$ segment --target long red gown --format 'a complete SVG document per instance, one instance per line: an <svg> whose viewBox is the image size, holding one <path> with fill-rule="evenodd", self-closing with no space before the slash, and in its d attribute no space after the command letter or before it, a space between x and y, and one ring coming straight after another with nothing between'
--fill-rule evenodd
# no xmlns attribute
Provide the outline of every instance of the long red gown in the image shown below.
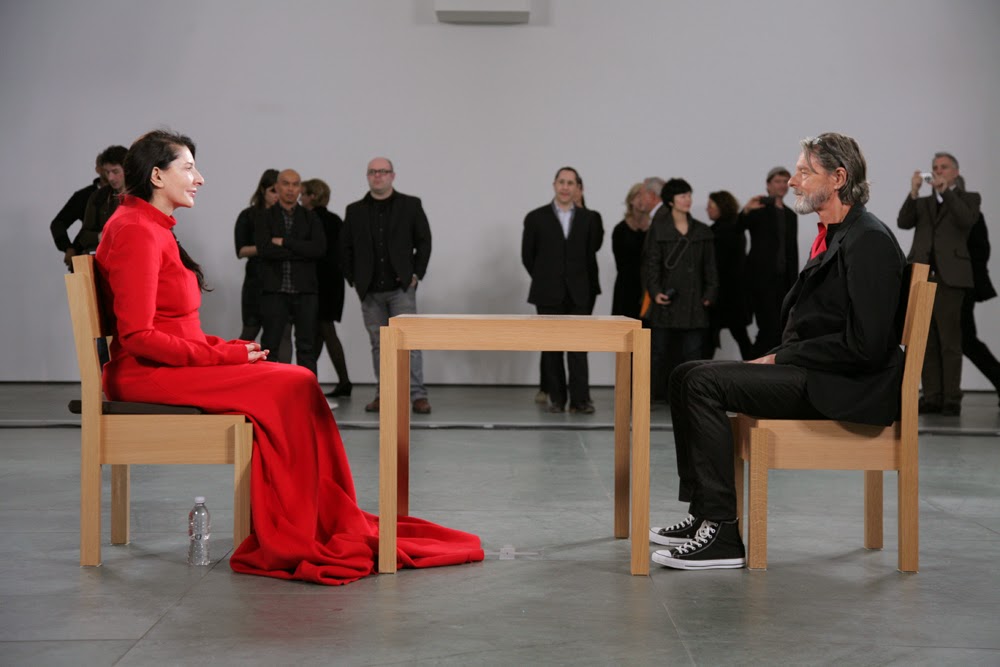
<svg viewBox="0 0 1000 667"><path fill-rule="evenodd" d="M106 225L96 255L106 312L117 319L110 363L104 367L104 388L108 399L196 406L210 413L244 413L254 424L251 490L253 532L235 551L230 560L233 571L336 585L350 582L376 571L378 540L377 517L358 508L348 462L335 420L313 373L301 367L269 362L249 363L244 341L227 341L202 333L198 311L202 297L194 274L182 265L172 228L176 221L142 200L128 196ZM398 567L431 567L483 560L479 537L411 517L398 517L397 563Z"/></svg>

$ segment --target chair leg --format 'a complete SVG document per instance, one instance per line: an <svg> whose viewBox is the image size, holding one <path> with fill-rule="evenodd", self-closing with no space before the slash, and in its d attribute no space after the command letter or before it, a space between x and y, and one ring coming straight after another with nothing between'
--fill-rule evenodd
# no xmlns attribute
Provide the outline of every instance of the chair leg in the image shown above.
<svg viewBox="0 0 1000 667"><path fill-rule="evenodd" d="M747 537L746 522L744 515L744 491L745 463L741 456L740 451L739 434L737 428L737 417L730 420L733 431L734 445L734 473L738 527L740 536L746 544Z"/></svg>
<svg viewBox="0 0 1000 667"><path fill-rule="evenodd" d="M253 425L249 423L235 426L234 441L234 523L233 544L235 549L249 536L251 528L251 513L250 490L252 452L253 442Z"/></svg>
<svg viewBox="0 0 1000 667"><path fill-rule="evenodd" d="M919 568L919 519L918 496L918 472L915 460L911 465L902 464L898 478L898 530L899 534L898 555L898 569L903 572L917 572Z"/></svg>
<svg viewBox="0 0 1000 667"><path fill-rule="evenodd" d="M883 472L879 470L865 470L864 475L864 548L869 549L883 549Z"/></svg>
<svg viewBox="0 0 1000 667"><path fill-rule="evenodd" d="M750 569L767 569L767 503L769 464L769 434L765 429L751 428L749 434L749 464L748 523L749 543L747 544L748 558L747 564Z"/></svg>
<svg viewBox="0 0 1000 667"><path fill-rule="evenodd" d="M80 566L99 566L101 562L101 468L99 460L99 451L98 435L95 428L85 422L81 430L81 484L80 507Z"/></svg>
<svg viewBox="0 0 1000 667"><path fill-rule="evenodd" d="M112 464L111 469L111 543L117 545L129 544L130 540L130 466L126 464Z"/></svg>

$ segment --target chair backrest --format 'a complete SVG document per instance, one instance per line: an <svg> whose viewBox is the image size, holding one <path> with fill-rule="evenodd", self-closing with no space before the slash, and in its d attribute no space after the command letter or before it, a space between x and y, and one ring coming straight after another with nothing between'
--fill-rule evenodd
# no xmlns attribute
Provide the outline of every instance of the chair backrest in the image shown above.
<svg viewBox="0 0 1000 667"><path fill-rule="evenodd" d="M902 421L906 424L916 425L919 388L936 288L936 284L928 282L929 267L925 264L913 264L910 269L911 273L902 341L905 351L905 359L901 399Z"/></svg>
<svg viewBox="0 0 1000 667"><path fill-rule="evenodd" d="M104 335L96 289L94 259L90 254L73 257L73 273L65 275L65 280L81 381L82 418L95 417L100 414L103 396L101 381L101 365L96 340Z"/></svg>

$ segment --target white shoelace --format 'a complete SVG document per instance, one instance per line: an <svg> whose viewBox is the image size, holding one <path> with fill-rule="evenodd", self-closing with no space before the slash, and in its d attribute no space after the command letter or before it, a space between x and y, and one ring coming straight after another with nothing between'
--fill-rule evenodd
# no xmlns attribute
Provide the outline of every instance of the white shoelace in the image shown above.
<svg viewBox="0 0 1000 667"><path fill-rule="evenodd" d="M702 523L693 539L673 549L674 555L684 555L694 551L705 546L716 532L718 523L705 520Z"/></svg>
<svg viewBox="0 0 1000 667"><path fill-rule="evenodd" d="M661 532L669 532L678 531L682 529L687 528L693 525L696 519L693 515L689 514L686 519L671 526L661 529Z"/></svg>

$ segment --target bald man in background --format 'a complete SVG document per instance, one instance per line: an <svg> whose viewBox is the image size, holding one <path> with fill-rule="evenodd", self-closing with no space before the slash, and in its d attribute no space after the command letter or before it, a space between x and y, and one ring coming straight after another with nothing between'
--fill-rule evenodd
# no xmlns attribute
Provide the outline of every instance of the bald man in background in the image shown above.
<svg viewBox="0 0 1000 667"><path fill-rule="evenodd" d="M254 222L255 242L260 260L262 348L277 352L287 323L292 320L296 363L316 373L317 354L315 344L317 330L318 290L316 262L325 255L327 244L322 224L316 215L298 204L301 188L301 178L294 169L280 171L276 185L278 196L277 205L258 211Z"/></svg>

